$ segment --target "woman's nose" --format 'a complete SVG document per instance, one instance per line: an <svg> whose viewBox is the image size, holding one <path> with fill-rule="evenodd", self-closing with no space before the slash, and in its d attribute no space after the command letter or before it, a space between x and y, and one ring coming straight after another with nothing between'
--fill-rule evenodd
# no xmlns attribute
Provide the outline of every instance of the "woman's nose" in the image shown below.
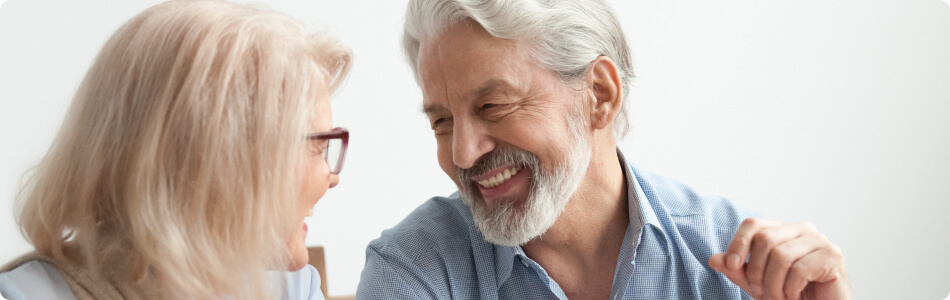
<svg viewBox="0 0 950 300"><path fill-rule="evenodd" d="M330 181L329 188L333 188L334 187L339 183L339 175L334 174L330 174Z"/></svg>

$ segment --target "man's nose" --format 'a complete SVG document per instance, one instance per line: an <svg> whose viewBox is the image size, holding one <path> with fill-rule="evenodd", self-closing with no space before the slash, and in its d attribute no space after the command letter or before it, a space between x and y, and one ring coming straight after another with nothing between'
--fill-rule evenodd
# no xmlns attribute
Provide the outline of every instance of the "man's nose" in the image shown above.
<svg viewBox="0 0 950 300"><path fill-rule="evenodd" d="M477 159L493 149L494 145L485 127L472 122L457 122L463 120L455 120L453 131L453 161L456 166L460 168L467 169L472 167Z"/></svg>

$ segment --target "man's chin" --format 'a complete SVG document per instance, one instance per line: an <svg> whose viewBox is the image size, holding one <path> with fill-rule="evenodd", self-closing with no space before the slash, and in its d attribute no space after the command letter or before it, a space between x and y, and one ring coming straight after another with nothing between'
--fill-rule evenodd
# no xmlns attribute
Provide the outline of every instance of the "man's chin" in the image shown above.
<svg viewBox="0 0 950 300"><path fill-rule="evenodd" d="M486 201L477 190L473 193L464 190L460 193L465 204L469 206L476 226L486 240L491 243L506 246L519 246L527 243L547 231L554 223L563 207L547 207L543 204L533 203L539 201L532 196L522 197L502 197L490 202Z"/></svg>
<svg viewBox="0 0 950 300"><path fill-rule="evenodd" d="M524 208L519 205L505 205L508 207L500 207L487 213L484 211L475 211L479 209L473 209L473 215L476 225L484 237L486 241L495 244L507 246L518 246L523 245L544 233L550 226L554 222L547 222L546 218L538 216L529 221L525 213Z"/></svg>
<svg viewBox="0 0 950 300"><path fill-rule="evenodd" d="M525 206L527 205L527 201L526 197L500 197L491 200L478 196L471 205L476 205L482 210L491 212L493 214L499 211L509 211L513 212L510 217L523 216L525 212Z"/></svg>
<svg viewBox="0 0 950 300"><path fill-rule="evenodd" d="M498 245L505 246L522 246L541 235L542 233L526 235L515 235L514 232L508 231L499 231L490 229L488 230L481 230L483 236L487 242Z"/></svg>
<svg viewBox="0 0 950 300"><path fill-rule="evenodd" d="M509 231L502 231L496 230L489 229L485 230L481 230L481 232L486 241L493 244L504 246L521 246L527 243L532 240L537 236L532 236L514 235Z"/></svg>

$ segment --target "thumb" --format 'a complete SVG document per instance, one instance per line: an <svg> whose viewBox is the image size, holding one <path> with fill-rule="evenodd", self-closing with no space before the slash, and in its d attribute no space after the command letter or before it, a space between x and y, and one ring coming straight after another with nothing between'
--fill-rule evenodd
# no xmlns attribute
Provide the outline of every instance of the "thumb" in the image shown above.
<svg viewBox="0 0 950 300"><path fill-rule="evenodd" d="M731 281L737 285L742 289L753 295L757 295L761 294L761 288L756 288L752 287L748 280L746 273L746 267L744 264L740 267L735 269L731 269L727 266L726 259L728 253L717 253L710 257L708 263L711 268L723 274Z"/></svg>
<svg viewBox="0 0 950 300"><path fill-rule="evenodd" d="M709 258L708 263L711 268L721 273L728 271L725 260L727 253L723 252L724 253L719 253L715 254Z"/></svg>

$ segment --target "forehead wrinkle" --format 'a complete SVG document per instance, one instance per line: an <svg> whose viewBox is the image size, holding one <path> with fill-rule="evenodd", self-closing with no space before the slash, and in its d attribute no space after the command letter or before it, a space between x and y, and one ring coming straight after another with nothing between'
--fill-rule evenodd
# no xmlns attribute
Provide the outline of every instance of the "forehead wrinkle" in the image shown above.
<svg viewBox="0 0 950 300"><path fill-rule="evenodd" d="M494 93L500 88L505 88L509 86L509 84L502 80L492 78L487 80L479 87L473 90L468 93L468 97L471 99L478 99Z"/></svg>
<svg viewBox="0 0 950 300"><path fill-rule="evenodd" d="M457 101L476 100L504 90L508 92L523 92L518 86L526 80L530 82L530 78L519 78L510 73L509 67L513 63L517 64L525 62L514 62L523 57L524 49L517 41L499 39L491 36L479 26L464 21L444 31L440 36L423 41L424 51L420 51L420 55L424 53L429 58L425 64L420 58L420 69L427 69L429 74L423 77L423 85L429 87L425 90L442 93L442 101L436 101L437 97L429 92L423 100L422 112L436 112L440 109L444 111L451 111L452 104ZM486 64L495 65L495 69L482 70L475 72L466 68L477 68ZM483 80L479 86L469 89L466 84ZM466 31L470 36L463 37L456 35L454 31ZM434 91L433 85L441 85L442 91ZM496 65L510 65L499 69ZM452 51L461 47L461 51ZM441 82L434 82L441 78ZM500 59L507 63L499 62Z"/></svg>
<svg viewBox="0 0 950 300"><path fill-rule="evenodd" d="M426 91L431 89L432 84L441 84L442 97L445 101L449 101L449 96L448 79L445 70L445 60L443 48L444 44L437 41L442 38L440 37L430 40L423 44L425 48L429 48L424 52L420 51L419 56L426 52L428 57L434 57L435 62L429 62L425 64L430 66L424 68L420 58L420 69L426 69L427 76L422 76L423 98L422 112L427 115L448 110L445 106L440 103L435 102ZM441 82L437 83L432 81L439 81L431 79L435 76L441 78ZM426 80L427 77L431 80ZM432 75L436 73L439 75Z"/></svg>
<svg viewBox="0 0 950 300"><path fill-rule="evenodd" d="M443 98L446 102L450 102L449 94L448 79L445 70L445 66L446 59L444 56L445 51L443 50L444 45L440 43L437 43L437 53L438 64L440 72L442 88L443 94L444 92Z"/></svg>

